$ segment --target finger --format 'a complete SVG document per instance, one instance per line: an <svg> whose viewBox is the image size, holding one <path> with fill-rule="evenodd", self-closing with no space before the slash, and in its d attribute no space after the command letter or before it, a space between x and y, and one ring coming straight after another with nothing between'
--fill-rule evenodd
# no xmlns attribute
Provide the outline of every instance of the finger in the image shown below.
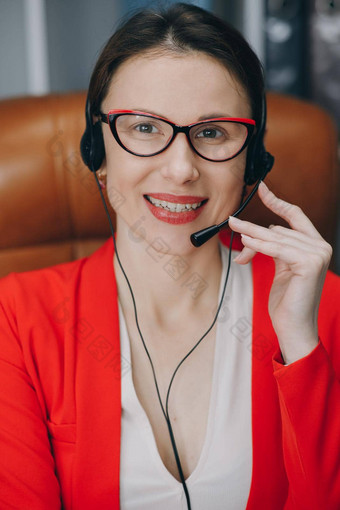
<svg viewBox="0 0 340 510"><path fill-rule="evenodd" d="M321 237L317 238L310 237L304 234L288 228L278 225L271 225L268 227L275 236L273 239L279 242L280 241L284 242L285 244L289 243L295 246L300 246L300 245L293 243L295 239L299 243L304 243L300 247L312 250L310 251L320 250L326 253L334 253L331 245Z"/></svg>
<svg viewBox="0 0 340 510"><path fill-rule="evenodd" d="M319 244L321 245L325 242L323 238L317 239L309 237L303 233L292 230L291 228L274 225L267 227L260 226L247 221L230 216L229 219L229 225L231 229L237 232L246 234L254 238L265 240L288 242L289 239L298 241L313 247Z"/></svg>
<svg viewBox="0 0 340 510"><path fill-rule="evenodd" d="M248 247L246 247L244 246L242 250L233 260L233 262L235 262L239 264L246 264L250 262L257 252L254 250Z"/></svg>
<svg viewBox="0 0 340 510"><path fill-rule="evenodd" d="M323 238L309 219L304 213L299 206L297 206L278 198L266 185L262 180L258 189L259 197L266 207L267 207L280 217L284 218L293 229L315 238Z"/></svg>
<svg viewBox="0 0 340 510"><path fill-rule="evenodd" d="M229 227L233 230L259 240L280 243L285 246L289 246L303 251L310 252L322 251L327 257L328 253L332 254L332 248L322 237L318 238L311 237L286 227L272 225L268 228L257 225L231 216L229 219Z"/></svg>
<svg viewBox="0 0 340 510"><path fill-rule="evenodd" d="M253 238L244 234L241 234L242 243L248 248L280 260L291 266L299 266L304 268L303 273L309 273L311 268L314 273L316 267L320 267L329 264L331 256L326 250L320 250L312 251L305 246L295 246L288 244L262 240Z"/></svg>

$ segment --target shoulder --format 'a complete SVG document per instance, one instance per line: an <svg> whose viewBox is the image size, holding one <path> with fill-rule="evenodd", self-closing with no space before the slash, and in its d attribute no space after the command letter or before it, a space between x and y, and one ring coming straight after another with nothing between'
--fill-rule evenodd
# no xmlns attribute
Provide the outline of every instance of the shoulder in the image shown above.
<svg viewBox="0 0 340 510"><path fill-rule="evenodd" d="M42 269L20 273L12 273L5 277L0 279L0 307L11 310L17 314L21 312L26 313L33 313L37 311L37 307L41 310L54 303L59 302L70 294L73 295L81 289L82 282L85 277L91 278L100 275L101 270L104 270L103 262L109 259L112 249L110 241L108 241L90 256L79 259L75 261L56 265Z"/></svg>
<svg viewBox="0 0 340 510"><path fill-rule="evenodd" d="M42 307L42 305L53 302L70 290L74 287L81 274L86 258L72 262L58 265L38 270L21 273L12 273L0 280L0 302L2 306L13 311L17 314L24 313L31 313Z"/></svg>
<svg viewBox="0 0 340 510"><path fill-rule="evenodd" d="M63 360L76 355L77 348L82 345L85 338L90 342L95 342L97 338L111 338L114 332L119 330L117 297L113 266L113 243L107 242L90 257L40 270L23 273L14 273L0 280L0 357L4 356L14 365L30 367L34 374L37 367L44 372L46 366L51 367L53 363L55 374L62 370Z"/></svg>

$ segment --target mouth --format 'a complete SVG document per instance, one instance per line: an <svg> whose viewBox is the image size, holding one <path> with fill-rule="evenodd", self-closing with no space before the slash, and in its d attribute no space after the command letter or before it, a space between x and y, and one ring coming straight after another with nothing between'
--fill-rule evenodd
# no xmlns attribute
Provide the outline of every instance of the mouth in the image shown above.
<svg viewBox="0 0 340 510"><path fill-rule="evenodd" d="M151 196L147 194L143 195L148 208L155 218L163 222L175 225L179 225L192 222L197 219L203 210L209 199L197 196L179 196L161 193L154 193Z"/></svg>
<svg viewBox="0 0 340 510"><path fill-rule="evenodd" d="M187 198L188 202L182 204L183 200L181 198L181 202L177 202L162 200L158 198L152 197L148 195L144 195L144 198L155 207L164 209L165 210L170 211L174 213L182 213L198 209L204 205L209 199L206 199L199 201L191 203L190 202L194 197Z"/></svg>

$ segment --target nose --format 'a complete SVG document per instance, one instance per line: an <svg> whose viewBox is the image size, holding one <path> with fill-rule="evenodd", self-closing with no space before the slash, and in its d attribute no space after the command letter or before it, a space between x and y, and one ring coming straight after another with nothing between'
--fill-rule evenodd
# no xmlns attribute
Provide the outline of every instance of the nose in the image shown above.
<svg viewBox="0 0 340 510"><path fill-rule="evenodd" d="M199 173L196 166L197 158L188 141L185 133L178 133L168 148L167 148L162 155L164 159L161 171L164 178L171 180L177 184L182 184L196 181L199 177Z"/></svg>

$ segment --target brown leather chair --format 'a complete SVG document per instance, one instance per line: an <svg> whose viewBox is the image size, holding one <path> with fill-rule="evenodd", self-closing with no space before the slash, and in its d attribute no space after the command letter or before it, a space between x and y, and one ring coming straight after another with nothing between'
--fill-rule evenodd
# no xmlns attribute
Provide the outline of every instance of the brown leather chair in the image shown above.
<svg viewBox="0 0 340 510"><path fill-rule="evenodd" d="M1 140L0 145L0 277L12 271L23 271L72 260L90 253L104 241L110 234L93 176L82 162L79 151L79 141L84 128L85 92L72 94L17 98L0 101ZM266 179L267 184L278 196L301 207L322 235L334 247L335 241L339 179L337 160L337 139L335 126L328 115L316 106L289 97L268 93L267 149L276 156L275 166ZM266 227L271 223L286 224L282 220L268 211L256 196L241 216Z"/></svg>

